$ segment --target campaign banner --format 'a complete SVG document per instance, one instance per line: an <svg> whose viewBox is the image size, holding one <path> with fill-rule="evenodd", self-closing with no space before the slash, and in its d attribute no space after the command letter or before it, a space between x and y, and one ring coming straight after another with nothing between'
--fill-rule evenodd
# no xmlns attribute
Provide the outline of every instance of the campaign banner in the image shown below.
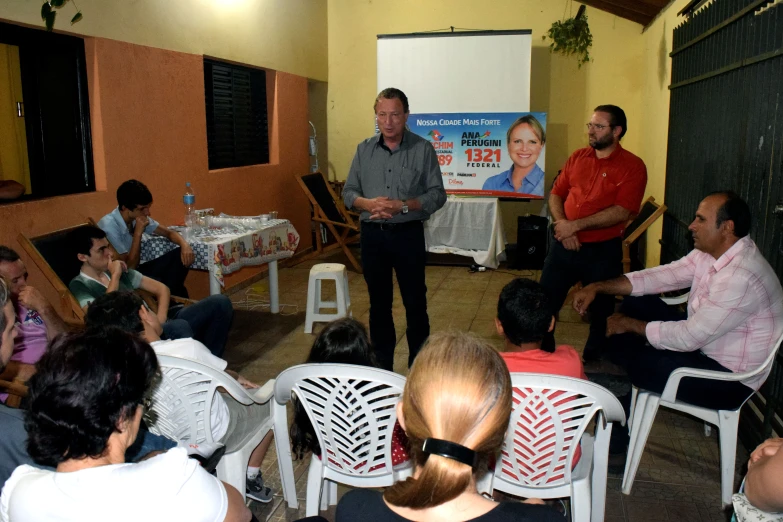
<svg viewBox="0 0 783 522"><path fill-rule="evenodd" d="M544 173L546 113L538 112L522 112L518 113L444 113L410 114L407 123L412 132L430 141L435 149L441 169L447 193L470 195L543 199L544 193L545 177Z"/></svg>

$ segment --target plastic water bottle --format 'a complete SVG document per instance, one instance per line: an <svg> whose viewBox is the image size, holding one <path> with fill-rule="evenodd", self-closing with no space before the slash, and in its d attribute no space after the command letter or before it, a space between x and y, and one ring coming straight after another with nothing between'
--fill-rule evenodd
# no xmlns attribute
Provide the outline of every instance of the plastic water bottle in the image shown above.
<svg viewBox="0 0 783 522"><path fill-rule="evenodd" d="M193 190L190 186L190 181L185 184L185 194L182 198L182 201L185 205L185 241L190 241L191 237L195 231L194 228L198 222L196 219L196 196L193 192Z"/></svg>
<svg viewBox="0 0 783 522"><path fill-rule="evenodd" d="M183 201L185 208L185 217L184 221L189 235L196 222L195 209L195 197L190 182L187 182L185 194L183 196Z"/></svg>

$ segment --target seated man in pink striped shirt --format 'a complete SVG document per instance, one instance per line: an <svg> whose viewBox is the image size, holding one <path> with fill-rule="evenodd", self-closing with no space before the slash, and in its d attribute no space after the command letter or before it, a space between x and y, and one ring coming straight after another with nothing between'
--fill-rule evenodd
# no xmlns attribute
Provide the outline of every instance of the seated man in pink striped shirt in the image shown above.
<svg viewBox="0 0 783 522"><path fill-rule="evenodd" d="M684 367L740 373L758 368L775 348L774 343L783 331L783 291L777 276L749 235L751 217L748 205L734 192L716 192L706 197L700 204L689 229L693 236L695 249L686 256L669 264L624 275L615 279L588 285L574 296L574 308L583 314L597 294L642 296L691 287L686 316L676 320L657 297L646 301L626 299L620 313L609 317L607 327L614 361L625 367L633 384L643 389L661 393L673 369ZM680 384L677 398L688 403L713 409L736 409L760 386L768 376L768 372L746 381L734 382L685 378Z"/></svg>

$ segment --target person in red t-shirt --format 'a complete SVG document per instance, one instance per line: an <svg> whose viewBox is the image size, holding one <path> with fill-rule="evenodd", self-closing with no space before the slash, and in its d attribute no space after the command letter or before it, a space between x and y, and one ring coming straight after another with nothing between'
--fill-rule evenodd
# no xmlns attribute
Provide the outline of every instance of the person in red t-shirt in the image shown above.
<svg viewBox="0 0 783 522"><path fill-rule="evenodd" d="M502 290L499 297L497 315L495 321L498 334L505 338L505 346L501 355L511 372L543 373L578 378L587 380L580 357L573 347L565 345L547 347L541 345L546 334L553 331L556 318L550 313L545 291L539 283L529 279L517 278L508 283Z"/></svg>
<svg viewBox="0 0 783 522"><path fill-rule="evenodd" d="M520 372L559 375L587 380L580 356L573 347L565 345L547 347L541 345L545 335L554 329L555 319L549 310L546 293L540 284L529 279L517 278L508 283L502 290L499 297L497 315L495 321L498 334L505 338L505 346L500 354L511 373ZM572 462L572 467L577 464L581 456L581 447L576 447Z"/></svg>
<svg viewBox="0 0 783 522"><path fill-rule="evenodd" d="M599 105L595 110L588 124L589 147L577 150L570 156L553 186L548 200L549 208L553 221L553 239L545 261L540 281L547 292L553 316L560 310L571 287L578 282L586 284L622 276L622 237L626 224L639 211L647 181L646 167L642 160L622 147L620 141L627 131L627 121L623 109L613 105ZM598 359L602 354L606 340L606 319L613 313L614 303L611 295L594 301L590 308L591 322L590 332L584 351L585 361ZM545 346L554 347L554 338L550 334L544 341Z"/></svg>

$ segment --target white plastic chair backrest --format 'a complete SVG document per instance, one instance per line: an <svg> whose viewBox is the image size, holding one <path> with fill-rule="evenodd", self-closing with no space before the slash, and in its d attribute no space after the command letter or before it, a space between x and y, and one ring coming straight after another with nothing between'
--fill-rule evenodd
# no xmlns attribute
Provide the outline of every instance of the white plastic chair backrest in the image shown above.
<svg viewBox="0 0 783 522"><path fill-rule="evenodd" d="M290 400L293 393L303 406L314 428L321 451L321 461L328 468L343 474L354 476L380 476L392 473L391 446L393 428L397 419L396 408L405 384L405 378L395 373L374 368L343 364L305 364L286 369L276 378L274 395L277 405L284 405Z"/></svg>
<svg viewBox="0 0 783 522"><path fill-rule="evenodd" d="M678 305L688 303L690 296L690 290L678 296L672 297L660 297L661 301L670 306Z"/></svg>
<svg viewBox="0 0 783 522"><path fill-rule="evenodd" d="M684 377L697 377L727 381L743 381L754 377L770 370L777 354L783 341L783 332L776 340L772 349L763 363L756 368L747 372L742 373L724 372L691 368L680 368L672 372L661 395L661 400L672 403L675 401L677 391L680 381Z"/></svg>
<svg viewBox="0 0 783 522"><path fill-rule="evenodd" d="M233 397L242 404L249 405L253 400L237 381L223 372L187 358L158 355L160 374L151 387L147 397L151 399L151 405L144 415L145 420L151 432L179 441L185 440L197 443L214 442L212 436L211 416L214 398L218 387L223 387Z"/></svg>
<svg viewBox="0 0 783 522"><path fill-rule="evenodd" d="M495 477L510 482L535 487L555 487L570 483L573 458L581 437L593 417L598 414L598 429L603 429L606 422L625 423L625 416L622 406L613 394L598 384L576 378L534 373L511 373L512 389L512 412L500 460L500 469L496 469Z"/></svg>

